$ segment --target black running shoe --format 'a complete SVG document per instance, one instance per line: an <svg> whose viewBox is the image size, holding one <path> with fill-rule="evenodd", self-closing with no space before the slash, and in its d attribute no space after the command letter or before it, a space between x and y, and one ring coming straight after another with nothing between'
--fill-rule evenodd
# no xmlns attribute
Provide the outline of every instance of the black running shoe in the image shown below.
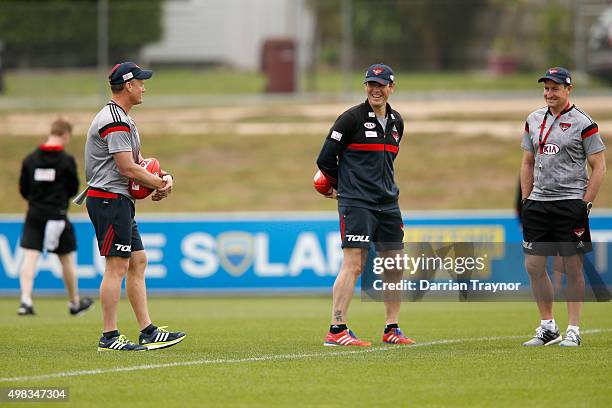
<svg viewBox="0 0 612 408"><path fill-rule="evenodd" d="M70 306L69 309L71 315L75 316L79 316L87 312L88 311L93 309L93 304L94 302L92 298L88 297L84 297L79 300L79 304L75 307Z"/></svg>
<svg viewBox="0 0 612 408"><path fill-rule="evenodd" d="M17 310L18 315L22 316L29 315L34 315L36 314L34 310L32 305L29 306L22 302Z"/></svg>
<svg viewBox="0 0 612 408"><path fill-rule="evenodd" d="M128 340L125 335L119 335L107 340L103 335L99 340L98 351L145 351L148 349L146 347L136 344Z"/></svg>
<svg viewBox="0 0 612 408"><path fill-rule="evenodd" d="M187 333L181 332L170 332L165 328L168 326L164 326L160 327L157 327L149 336L141 332L139 339L139 343L144 346L149 350L165 348L170 347L180 342L185 339Z"/></svg>
<svg viewBox="0 0 612 408"><path fill-rule="evenodd" d="M549 330L541 326L536 329L536 335L530 340L524 343L523 342L523 346L547 346L558 343L562 341L562 337L558 328L554 331Z"/></svg>

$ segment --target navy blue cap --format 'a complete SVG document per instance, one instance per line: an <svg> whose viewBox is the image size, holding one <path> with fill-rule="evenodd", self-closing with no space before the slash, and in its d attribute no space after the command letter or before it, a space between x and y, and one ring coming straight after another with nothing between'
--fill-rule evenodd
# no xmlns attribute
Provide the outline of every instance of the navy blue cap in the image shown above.
<svg viewBox="0 0 612 408"><path fill-rule="evenodd" d="M562 67L554 67L548 69L544 75L537 82L542 82L546 80L551 80L559 84L571 85L572 83L571 77L571 73L566 69Z"/></svg>
<svg viewBox="0 0 612 408"><path fill-rule="evenodd" d="M115 85L125 83L133 79L139 79L143 80L151 78L154 72L150 70L145 70L141 69L138 65L131 61L127 61L115 65L111 71L109 77L109 81L111 85Z"/></svg>
<svg viewBox="0 0 612 408"><path fill-rule="evenodd" d="M391 68L384 64L374 64L367 69L365 76L364 83L371 82L376 82L385 85L389 84L394 82L394 74Z"/></svg>

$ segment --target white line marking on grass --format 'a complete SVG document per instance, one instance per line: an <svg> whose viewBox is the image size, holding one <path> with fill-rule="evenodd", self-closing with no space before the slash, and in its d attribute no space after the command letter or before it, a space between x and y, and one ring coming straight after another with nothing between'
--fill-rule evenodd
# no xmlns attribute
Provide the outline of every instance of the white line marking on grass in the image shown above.
<svg viewBox="0 0 612 408"><path fill-rule="evenodd" d="M331 357L356 354L362 354L389 351L394 351L422 347L426 347L438 345L455 344L473 342L483 342L504 340L521 339L526 338L526 335L515 335L513 336L483 337L472 338L444 339L434 341L419 343L408 346L396 346L392 345L380 347L375 347L364 349L338 351L336 349L325 352L294 354L266 355L258 357L254 357L235 359L204 359L171 363L138 365L138 366L108 368L90 370L68 371L38 375L15 377L4 377L0 378L0 383L5 382L35 381L71 377L146 370L164 368L204 365L235 364L268 361L295 360L322 357ZM612 329L594 329L581 331L584 334L593 334L607 332L612 332Z"/></svg>

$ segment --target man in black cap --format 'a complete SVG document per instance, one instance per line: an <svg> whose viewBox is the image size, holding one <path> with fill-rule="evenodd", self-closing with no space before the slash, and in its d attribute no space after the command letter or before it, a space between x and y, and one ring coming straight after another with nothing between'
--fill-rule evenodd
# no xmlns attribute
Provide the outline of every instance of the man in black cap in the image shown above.
<svg viewBox="0 0 612 408"><path fill-rule="evenodd" d="M592 250L588 216L604 178L606 169L604 152L605 148L596 123L580 108L570 103L570 96L573 86L570 71L561 67L552 67L537 81L543 83L546 106L531 113L527 119L521 146L524 150L521 169L521 189L522 193L521 216L523 223L523 248L525 255L525 264L541 319L541 323L532 339L524 343L525 346L545 346L555 344L572 347L579 346L581 342L579 325L585 286L583 271L583 254ZM553 286L546 272L547 256L558 256L563 258L563 269L566 275L566 296L569 322L564 340L553 316ZM591 170L590 178L587 172L587 162Z"/></svg>
<svg viewBox="0 0 612 408"><path fill-rule="evenodd" d="M85 150L86 177L88 186L87 195L87 209L96 233L100 254L106 258L106 265L100 289L103 319L103 332L98 345L98 351L114 350L129 351L149 350L173 346L183 340L187 334L180 332L170 332L153 324L149 316L145 280L146 256L136 221L134 201L129 192L129 180L157 190L151 199L158 201L167 197L173 187L173 177L162 170L161 177L151 174L138 164L143 160L140 150L140 138L135 123L128 114L132 107L142 103L142 97L145 91L144 80L151 78L153 71L140 69L134 62L124 62L115 66L108 77L113 98L98 112L89 129ZM117 309L124 276L126 280L126 292L140 327L139 344L134 344L117 330Z"/></svg>
<svg viewBox="0 0 612 408"><path fill-rule="evenodd" d="M330 130L317 160L318 167L334 188L328 197L338 199L343 255L343 262L333 288L333 301L331 325L324 342L325 346L371 346L370 342L359 340L347 326L347 313L357 280L361 274L366 261L370 243L374 242L381 257L392 257L403 249L403 222L398 203L399 191L394 179L394 161L397 156L404 128L404 123L399 113L386 102L395 89L394 73L388 65L374 64L368 68L364 81L367 100L340 115ZM385 299L386 324L382 338L384 343L409 345L415 342L403 334L398 325L400 301Z"/></svg>

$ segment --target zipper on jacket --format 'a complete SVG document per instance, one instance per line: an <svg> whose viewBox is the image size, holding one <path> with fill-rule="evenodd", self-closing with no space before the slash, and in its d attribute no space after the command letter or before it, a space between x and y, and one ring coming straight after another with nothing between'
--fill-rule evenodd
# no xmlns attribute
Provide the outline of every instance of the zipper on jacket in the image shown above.
<svg viewBox="0 0 612 408"><path fill-rule="evenodd" d="M379 121L377 116L376 118L376 122L379 127L383 130L383 158L381 168L380 176L381 180L380 181L380 185L383 186L384 184L384 157L386 153L385 135L386 129L382 127L382 123L381 125ZM376 211L380 211L380 207L381 204L380 197L376 200L376 203L379 207Z"/></svg>

